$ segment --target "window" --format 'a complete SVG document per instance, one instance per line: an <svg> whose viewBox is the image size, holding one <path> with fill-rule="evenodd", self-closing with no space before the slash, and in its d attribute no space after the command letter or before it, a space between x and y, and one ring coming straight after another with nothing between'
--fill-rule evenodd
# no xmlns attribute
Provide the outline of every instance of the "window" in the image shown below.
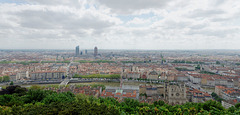
<svg viewBox="0 0 240 115"><path fill-rule="evenodd" d="M176 96L179 96L179 93L176 93Z"/></svg>

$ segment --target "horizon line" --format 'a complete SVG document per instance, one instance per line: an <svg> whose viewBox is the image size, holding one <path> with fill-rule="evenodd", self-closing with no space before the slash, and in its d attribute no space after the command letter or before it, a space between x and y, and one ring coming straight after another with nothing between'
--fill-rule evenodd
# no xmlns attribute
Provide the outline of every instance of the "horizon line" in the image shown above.
<svg viewBox="0 0 240 115"><path fill-rule="evenodd" d="M240 49L103 49L99 48L101 49L98 48L98 50L151 50L155 51L164 50L240 50ZM0 49L1 50L75 50L75 48L71 49ZM88 48L84 49L79 49L82 50L94 50L94 48L90 49L86 49Z"/></svg>

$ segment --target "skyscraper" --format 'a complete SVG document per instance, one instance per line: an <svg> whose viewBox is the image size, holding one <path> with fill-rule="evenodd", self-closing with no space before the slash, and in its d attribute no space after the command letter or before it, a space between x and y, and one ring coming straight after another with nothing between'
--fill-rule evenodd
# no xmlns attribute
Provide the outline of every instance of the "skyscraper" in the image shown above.
<svg viewBox="0 0 240 115"><path fill-rule="evenodd" d="M76 46L75 52L75 56L79 56L79 46Z"/></svg>
<svg viewBox="0 0 240 115"><path fill-rule="evenodd" d="M87 54L87 50L85 50L85 54Z"/></svg>
<svg viewBox="0 0 240 115"><path fill-rule="evenodd" d="M96 46L94 49L94 56L95 58L98 54L98 48Z"/></svg>

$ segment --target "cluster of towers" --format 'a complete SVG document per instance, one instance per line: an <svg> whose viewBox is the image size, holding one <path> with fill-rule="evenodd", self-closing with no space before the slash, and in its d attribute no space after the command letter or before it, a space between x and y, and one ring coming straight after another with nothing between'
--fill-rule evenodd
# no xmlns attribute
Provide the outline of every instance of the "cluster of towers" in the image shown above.
<svg viewBox="0 0 240 115"><path fill-rule="evenodd" d="M79 46L76 46L75 51L75 56L77 57L81 55L83 55L83 51L81 51L79 50ZM96 47L94 47L94 57L97 57L98 53L98 48ZM86 51L88 50L85 50L85 54L86 56L88 52Z"/></svg>

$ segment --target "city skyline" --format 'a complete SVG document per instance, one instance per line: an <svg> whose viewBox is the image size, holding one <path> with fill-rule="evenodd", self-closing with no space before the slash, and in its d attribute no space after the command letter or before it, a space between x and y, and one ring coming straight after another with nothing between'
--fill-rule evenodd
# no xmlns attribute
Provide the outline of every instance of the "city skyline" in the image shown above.
<svg viewBox="0 0 240 115"><path fill-rule="evenodd" d="M71 1L43 0L32 1L28 0L0 0L0 14L1 18L0 27L0 49L72 49L80 43L82 49L92 49L95 45L102 49L115 49L152 50L173 50L177 49L181 50L202 49L240 49L239 42L240 44L240 14L240 1L232 0L212 0L214 1L204 0L198 1L192 0L188 1L180 0L170 1L172 0L143 0L133 1L121 0L119 1L105 0L98 1L94 0L75 0Z"/></svg>

